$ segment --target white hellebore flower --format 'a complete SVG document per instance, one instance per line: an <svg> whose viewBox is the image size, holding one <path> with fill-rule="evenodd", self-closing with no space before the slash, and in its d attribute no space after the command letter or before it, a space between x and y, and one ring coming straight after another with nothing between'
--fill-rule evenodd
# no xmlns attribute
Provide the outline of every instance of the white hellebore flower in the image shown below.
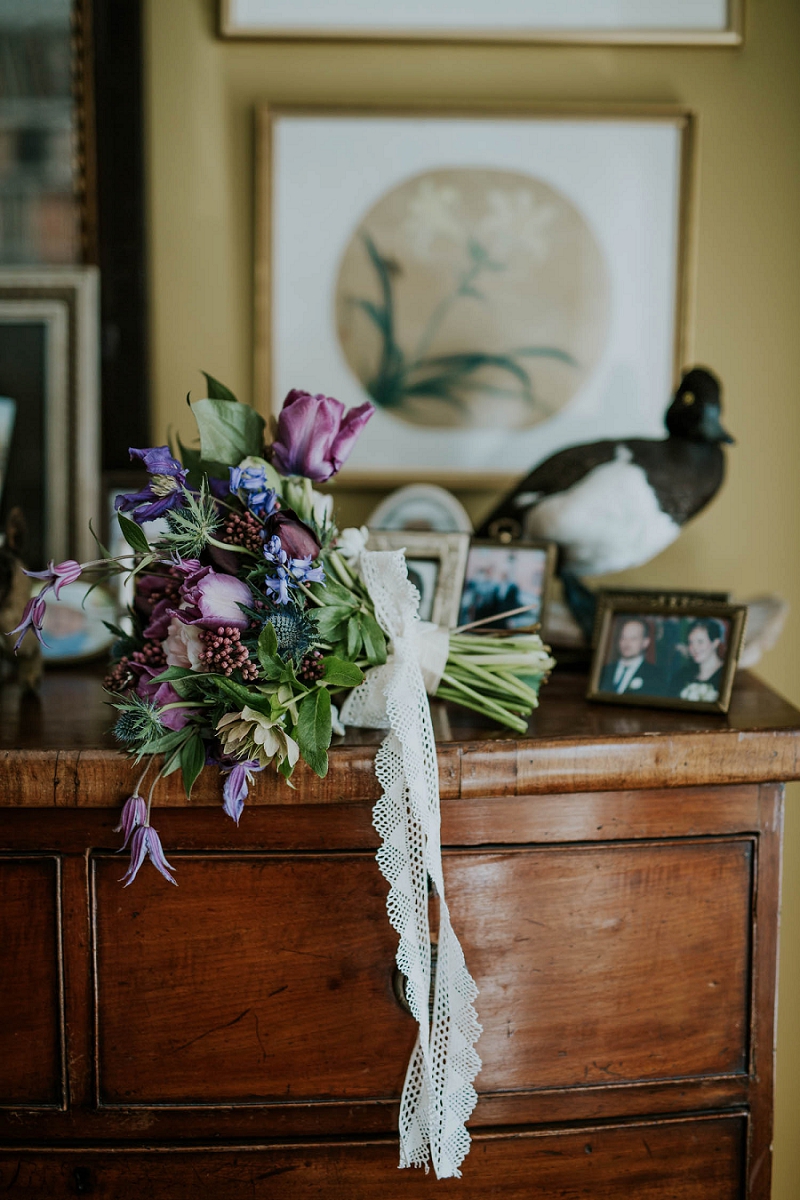
<svg viewBox="0 0 800 1200"><path fill-rule="evenodd" d="M256 758L264 768L277 758L279 764L287 761L292 769L299 758L299 745L284 731L279 719L274 721L246 705L241 712L226 714L217 722L217 731L222 741L225 753L233 757L241 757L243 751L248 758Z"/></svg>
<svg viewBox="0 0 800 1200"><path fill-rule="evenodd" d="M349 563L357 561L367 544L369 533L367 526L347 528L339 533L336 544L336 548L343 559Z"/></svg>

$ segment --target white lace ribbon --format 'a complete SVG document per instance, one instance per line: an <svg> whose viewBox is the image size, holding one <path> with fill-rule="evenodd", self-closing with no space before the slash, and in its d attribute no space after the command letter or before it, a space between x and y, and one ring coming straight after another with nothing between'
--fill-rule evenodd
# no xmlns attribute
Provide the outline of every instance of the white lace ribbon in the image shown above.
<svg viewBox="0 0 800 1200"><path fill-rule="evenodd" d="M406 997L420 1028L404 1083L399 1123L401 1167L432 1165L438 1178L460 1177L459 1167L469 1149L470 1138L465 1126L478 1098L472 1083L482 1066L474 1045L481 1032L473 1002L478 992L450 922L442 870L437 758L424 677L437 687L447 656L447 633L418 620L419 593L409 581L403 551L365 552L360 555L359 568L375 608L376 618L389 639L391 653L385 665L368 670L364 683L349 695L340 714L346 724L390 729L376 757L376 775L384 792L374 808L373 822L383 841L376 859L391 888L386 902L389 918L399 937L396 963L406 979ZM440 916L432 1020L428 1012L433 974L428 910L429 880L438 895Z"/></svg>

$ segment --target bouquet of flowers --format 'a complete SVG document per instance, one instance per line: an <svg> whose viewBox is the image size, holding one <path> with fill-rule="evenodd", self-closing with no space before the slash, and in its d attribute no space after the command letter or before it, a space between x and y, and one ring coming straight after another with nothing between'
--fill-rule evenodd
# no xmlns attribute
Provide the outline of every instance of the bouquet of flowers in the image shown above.
<svg viewBox="0 0 800 1200"><path fill-rule="evenodd" d="M343 732L332 696L360 687L367 672L385 663L391 651L359 566L368 531L335 528L332 498L314 487L336 475L373 410L369 403L348 411L334 398L292 390L286 399L270 445L265 445L265 420L208 375L208 396L191 405L199 429L199 449L179 445L180 459L169 446L131 450L150 476L141 491L117 498L118 520L131 554L114 558L100 545L101 557L90 563L64 562L32 575L44 582L16 630L19 642L30 631L41 640L46 596L87 572L103 577L124 571L135 577L136 589L129 630L114 627L116 641L106 685L118 714L114 735L137 762L147 761L132 795L125 801L119 827L132 856L124 881L130 885L147 857L168 881L176 882L150 815L157 781L180 769L187 797L205 764L216 764L224 778L223 809L238 824L254 774L272 767L288 782L300 757L321 777L326 773L332 732ZM448 635L446 664L435 684L435 695L483 713L515 731L524 732L541 683L554 663L536 633L500 637L455 631ZM158 518L161 531L149 538L143 527ZM152 771L146 798L140 794Z"/></svg>

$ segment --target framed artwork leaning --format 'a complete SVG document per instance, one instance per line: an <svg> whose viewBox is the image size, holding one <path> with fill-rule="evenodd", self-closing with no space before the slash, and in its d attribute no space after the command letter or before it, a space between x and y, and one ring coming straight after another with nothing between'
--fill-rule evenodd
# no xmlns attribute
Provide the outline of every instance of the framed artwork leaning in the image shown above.
<svg viewBox="0 0 800 1200"><path fill-rule="evenodd" d="M495 0L490 6L480 0L407 0L401 5L381 5L372 0L339 0L332 6L329 0L219 0L219 29L221 36L231 38L468 41L600 44L738 45L742 40L744 0L689 0L689 4L668 0L525 0Z"/></svg>
<svg viewBox="0 0 800 1200"><path fill-rule="evenodd" d="M543 458L572 443L617 435L662 436L664 412L681 365L686 361L693 126L689 111L671 106L643 108L543 108L500 112L488 110L428 111L261 108L258 115L257 150L255 376L258 407L276 413L290 388L329 392L349 405L371 400L377 409L342 474L343 485L431 482L460 487L507 486Z"/></svg>
<svg viewBox="0 0 800 1200"><path fill-rule="evenodd" d="M96 267L57 268L0 268L0 394L15 401L15 419L8 452L2 500L4 513L17 504L23 509L28 531L27 562L38 570L47 560L74 557L84 560L93 557L94 544L88 525L100 515L99 304L99 273Z"/></svg>
<svg viewBox="0 0 800 1200"><path fill-rule="evenodd" d="M587 698L607 702L727 713L738 658L743 644L747 614L746 606L690 598L684 594L658 600L645 595L630 593L601 598L596 629L596 641Z"/></svg>

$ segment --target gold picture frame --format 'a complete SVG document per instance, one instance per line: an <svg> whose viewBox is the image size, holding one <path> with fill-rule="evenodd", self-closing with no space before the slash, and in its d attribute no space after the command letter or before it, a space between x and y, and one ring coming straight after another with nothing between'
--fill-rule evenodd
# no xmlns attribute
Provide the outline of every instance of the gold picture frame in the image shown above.
<svg viewBox="0 0 800 1200"><path fill-rule="evenodd" d="M443 533L423 531L391 531L370 529L367 546L370 551L405 550L410 579L420 592L419 618L447 628L456 627L471 535L464 533Z"/></svg>
<svg viewBox="0 0 800 1200"><path fill-rule="evenodd" d="M480 105L440 107L260 106L256 113L256 203L255 204L254 304L254 403L266 416L275 415L288 387L326 388L351 404L369 398L366 389L350 373L338 343L333 312L329 307L344 244L340 245L340 230L347 228L351 243L357 231L362 212L349 210L349 199L336 216L336 233L329 233L330 209L322 201L319 220L287 202L286 162L314 162L314 152L307 149L302 157L290 141L310 125L320 146L337 127L348 131L342 136L357 139L366 130L365 137L376 136L371 121L401 123L416 139L424 132L424 122L453 123L453 134L485 147L492 140L492 122L498 122L509 139L533 137L546 121L565 124L565 136L596 141L595 122L605 122L604 135L637 139L670 131L674 197L664 211L670 249L663 248L663 290L653 302L664 313L671 339L661 352L666 363L668 353L671 377L665 372L657 394L663 390L664 409L687 361L692 359L696 121L692 111L681 105L535 104L511 109ZM409 482L434 482L455 489L507 488L530 468L530 463L582 438L575 429L562 430L564 412L557 412L558 435L549 432L555 422L546 419L522 430L526 437L511 436L511 426L498 426L504 447L516 445L519 462L512 461L502 448L490 455L488 450L463 453L457 438L480 438L484 430L456 429L446 452L438 447L427 456L411 449L410 440L432 445L431 428L395 421L405 442L397 453L385 449L373 456L365 442L377 437L378 422L372 420L342 477L342 486L361 487L396 487ZM328 237L324 270L313 271L310 263L301 263L306 286L289 288L291 264L286 255L313 257L299 227L315 228L317 238ZM619 284L617 258L607 247L605 256L612 283ZM299 355L298 339L310 338L315 353ZM413 165L396 169L398 178L415 178ZM304 315L295 311L300 293L309 299ZM518 170L531 169L522 149ZM591 190L587 181L581 183L587 203ZM639 281L641 289L655 288L649 279ZM561 443L551 446L546 439L558 436ZM536 449L526 450L535 433ZM296 375L315 376L309 384ZM600 386L596 371L591 386ZM633 336L625 345L639 344Z"/></svg>
<svg viewBox="0 0 800 1200"><path fill-rule="evenodd" d="M595 628L595 645L586 699L605 703L724 713L728 712L735 671L743 644L747 618L747 606L697 599L680 592L655 599L651 595L633 592L601 597ZM724 658L720 658L719 647L724 646ZM626 637L632 640L630 645L622 645Z"/></svg>
<svg viewBox="0 0 800 1200"><path fill-rule="evenodd" d="M646 29L620 23L619 28L526 26L514 28L471 28L465 24L434 28L370 26L346 27L332 23L325 26L298 23L292 26L263 24L237 19L234 0L219 0L218 33L224 39L242 40L346 42L350 41L387 42L424 42L565 45L660 46L738 47L744 40L745 0L728 0L725 28L663 28Z"/></svg>
<svg viewBox="0 0 800 1200"><path fill-rule="evenodd" d="M482 632L526 632L544 627L554 577L558 548L555 542L537 539L526 539L511 541L471 538L463 579L458 615L458 627L479 626ZM522 603L527 603L526 587L519 564L508 561L519 559L520 555L526 557L533 556L541 562L538 609L528 612L515 613ZM470 586L476 591L477 577L482 571L486 576L486 588L492 589L497 571L497 585L502 580L504 571L509 586L516 590L516 597L506 592L506 599L498 599L493 596L469 595ZM512 623L498 623L503 614L510 611L512 615ZM496 609L496 618L491 620L491 609Z"/></svg>

